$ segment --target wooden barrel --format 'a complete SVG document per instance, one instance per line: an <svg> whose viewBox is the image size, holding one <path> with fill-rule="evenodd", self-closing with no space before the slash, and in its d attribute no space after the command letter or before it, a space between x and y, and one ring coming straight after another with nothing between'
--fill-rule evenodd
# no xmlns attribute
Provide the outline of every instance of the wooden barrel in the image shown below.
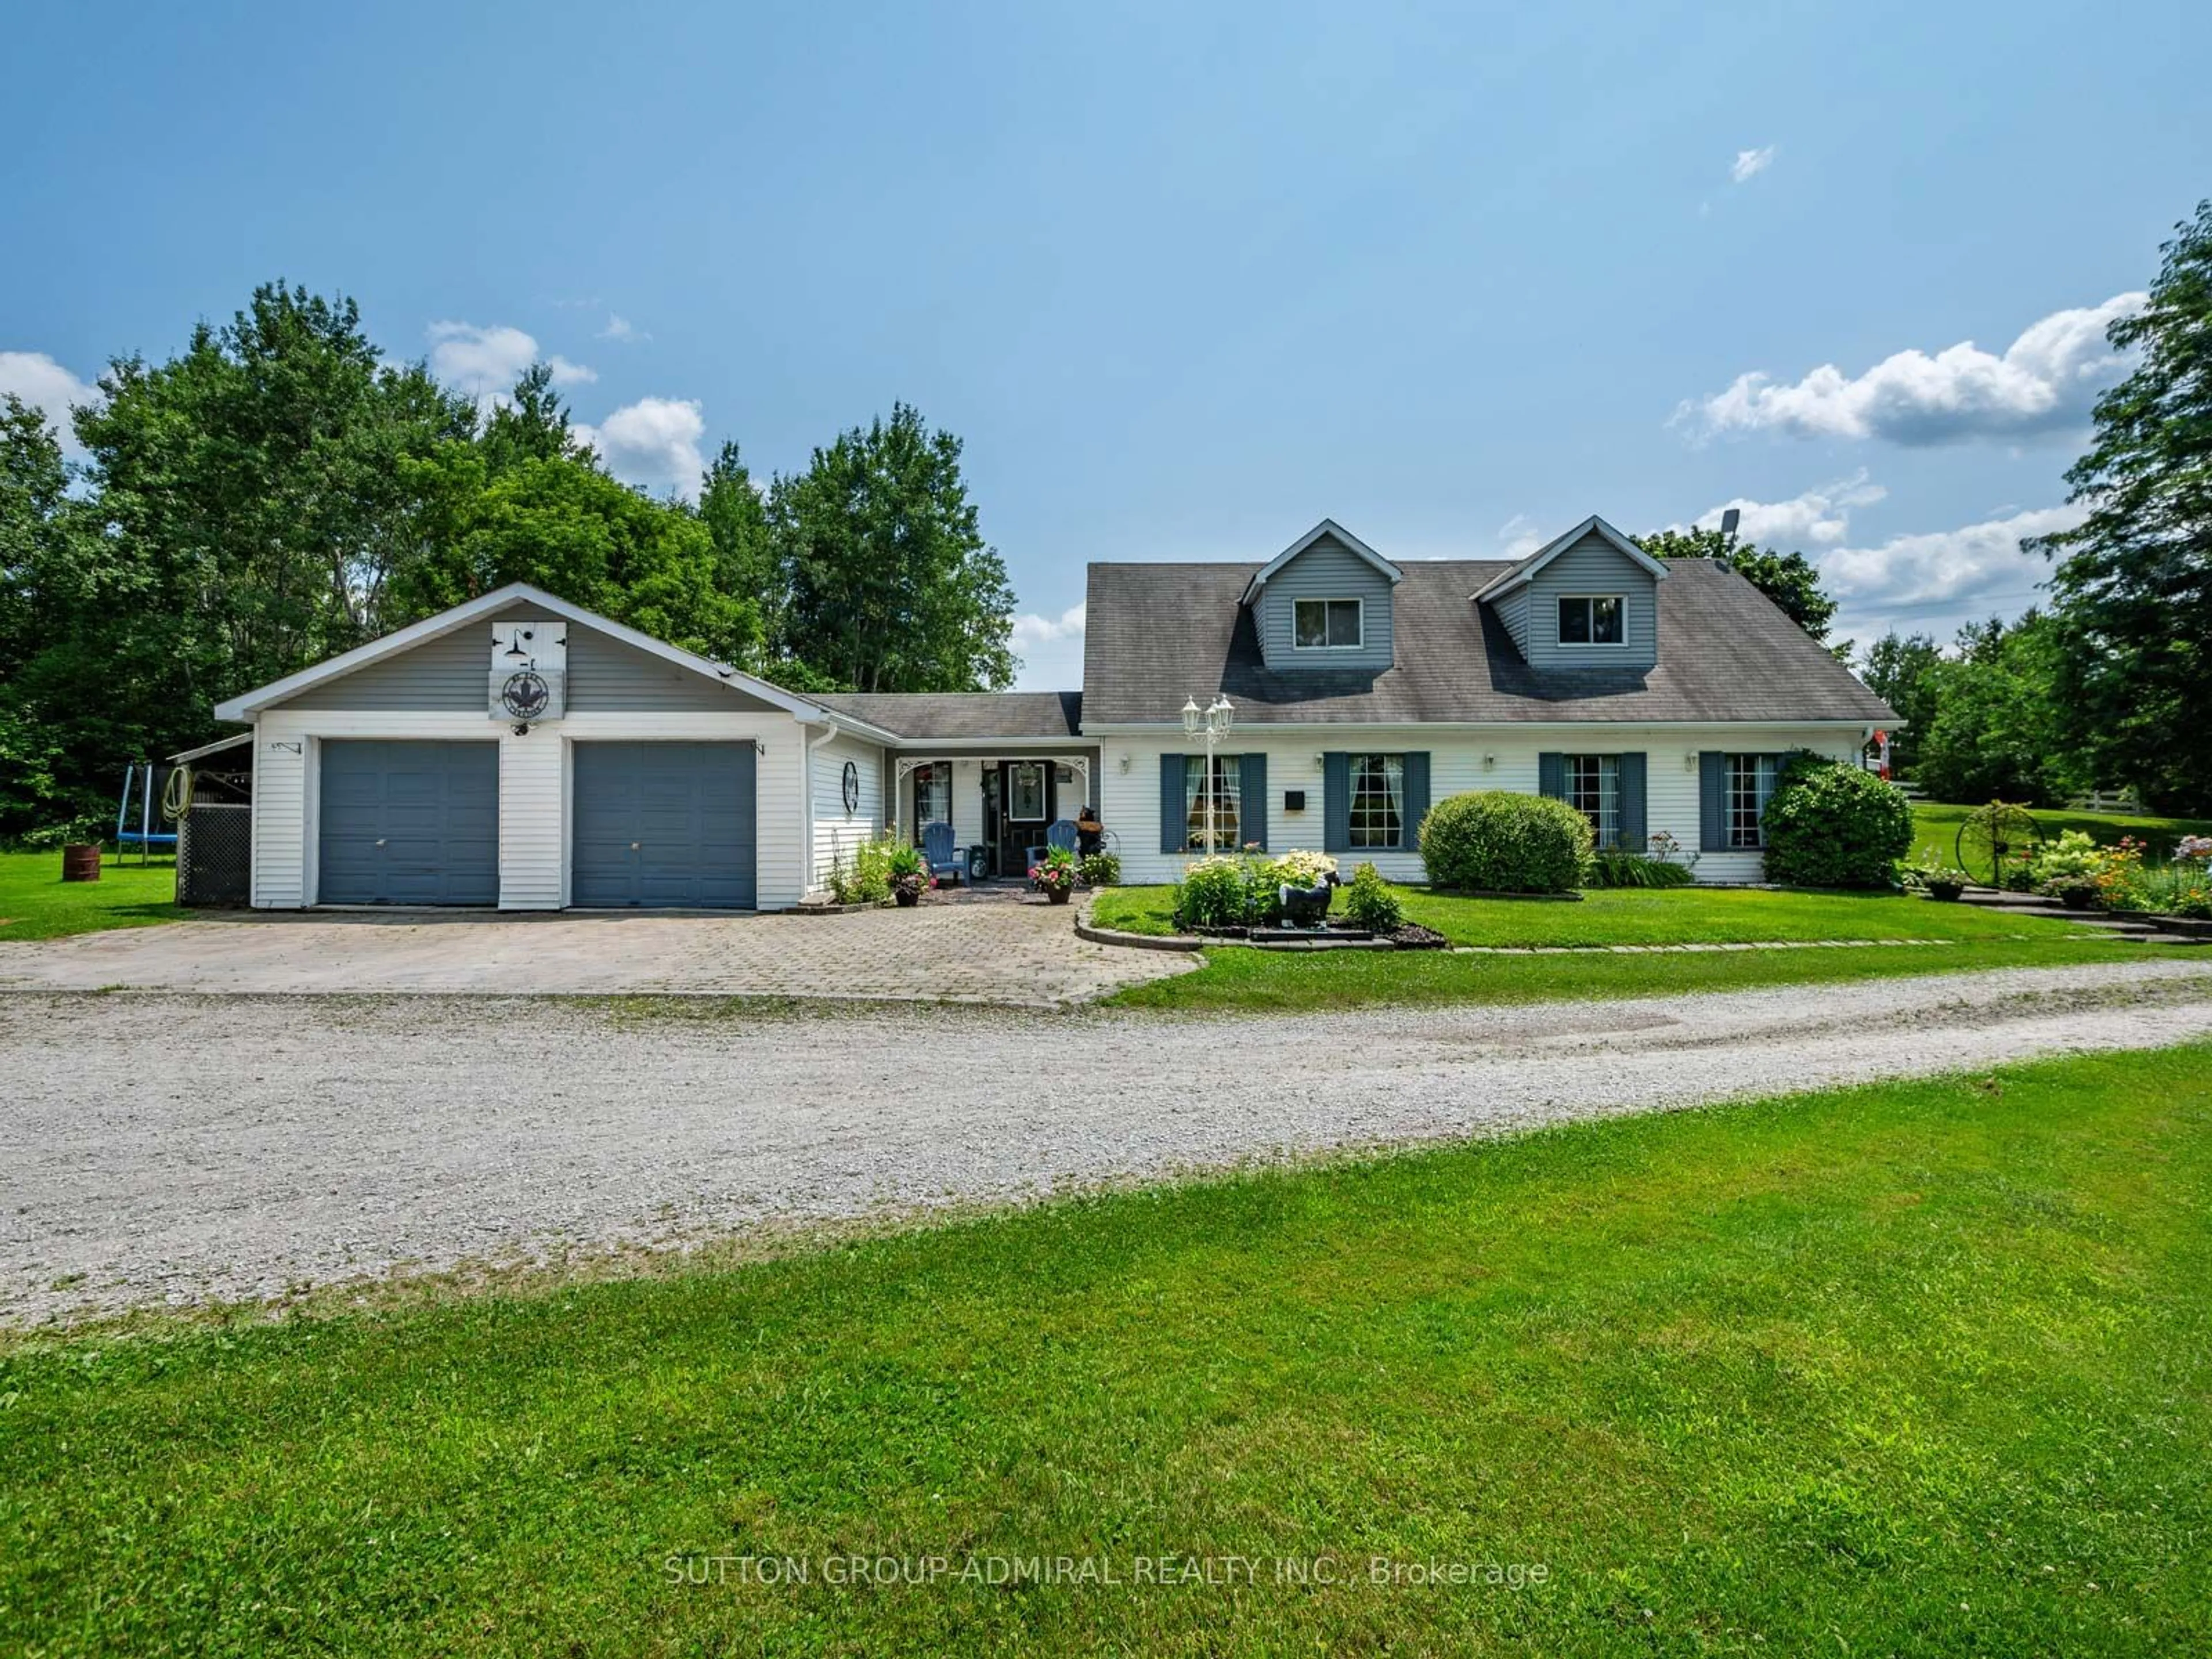
<svg viewBox="0 0 2212 1659"><path fill-rule="evenodd" d="M64 847L62 878L64 882L100 880L102 848L100 843L86 844L70 844Z"/></svg>

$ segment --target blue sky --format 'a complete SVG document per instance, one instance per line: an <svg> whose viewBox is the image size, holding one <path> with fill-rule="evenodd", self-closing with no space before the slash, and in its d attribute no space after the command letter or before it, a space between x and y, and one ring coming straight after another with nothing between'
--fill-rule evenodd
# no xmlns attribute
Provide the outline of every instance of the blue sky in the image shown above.
<svg viewBox="0 0 2212 1659"><path fill-rule="evenodd" d="M2019 535L2056 526L2094 393L2115 375L2100 331L2156 270L2158 246L2212 187L2212 118L2202 91L2212 9L2199 4L1407 8L1279 3L1249 8L578 6L21 8L11 18L13 152L0 180L0 385L58 405L118 352L165 355L272 276L354 295L386 350L494 388L533 353L560 364L568 398L618 472L664 489L729 435L760 471L802 466L811 446L903 398L965 439L970 485L1019 592L1025 685L1078 683L1084 564L1097 559L1267 558L1327 514L1393 557L1500 556L1598 512L1632 534L1746 501L1747 527L1820 561L1856 636L2025 607L2044 568L2014 551Z"/></svg>

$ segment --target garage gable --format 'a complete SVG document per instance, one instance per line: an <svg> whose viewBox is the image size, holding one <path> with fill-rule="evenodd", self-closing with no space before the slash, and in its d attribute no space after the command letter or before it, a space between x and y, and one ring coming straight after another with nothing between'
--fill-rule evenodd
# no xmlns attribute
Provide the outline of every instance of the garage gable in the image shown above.
<svg viewBox="0 0 2212 1659"><path fill-rule="evenodd" d="M268 706L313 710L487 712L487 674L492 665L493 628L496 623L544 615L544 608L519 599L445 633L336 677L321 680ZM775 706L739 688L643 651L584 623L556 621L567 638L566 706L570 712L625 711L775 712Z"/></svg>

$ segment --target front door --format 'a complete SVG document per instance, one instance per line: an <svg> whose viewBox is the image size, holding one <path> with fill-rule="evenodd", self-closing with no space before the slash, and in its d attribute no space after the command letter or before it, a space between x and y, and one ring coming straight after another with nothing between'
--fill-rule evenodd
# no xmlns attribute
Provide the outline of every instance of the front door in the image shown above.
<svg viewBox="0 0 2212 1659"><path fill-rule="evenodd" d="M1029 848L1044 844L1045 831L1053 818L1055 799L1054 763L1049 761L1003 761L999 767L998 789L1000 824L998 842L999 874L1019 879L1026 874Z"/></svg>

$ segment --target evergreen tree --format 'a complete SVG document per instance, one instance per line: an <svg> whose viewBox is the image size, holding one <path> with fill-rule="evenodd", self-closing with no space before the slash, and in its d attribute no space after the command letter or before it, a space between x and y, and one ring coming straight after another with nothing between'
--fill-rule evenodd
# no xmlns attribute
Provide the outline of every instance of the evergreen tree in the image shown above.
<svg viewBox="0 0 2212 1659"><path fill-rule="evenodd" d="M2040 539L2040 547L2058 561L2053 587L2061 648L2056 661L2058 692L2071 737L2097 763L2097 781L2133 784L2148 800L2173 810L2212 811L2212 722L2203 718L2206 688L2212 685L2212 200L2164 247L2165 261L2142 312L2113 323L2107 334L2115 349L2141 352L2140 366L2097 401L2093 447L2068 473L2073 500L2088 509L2078 528Z"/></svg>

